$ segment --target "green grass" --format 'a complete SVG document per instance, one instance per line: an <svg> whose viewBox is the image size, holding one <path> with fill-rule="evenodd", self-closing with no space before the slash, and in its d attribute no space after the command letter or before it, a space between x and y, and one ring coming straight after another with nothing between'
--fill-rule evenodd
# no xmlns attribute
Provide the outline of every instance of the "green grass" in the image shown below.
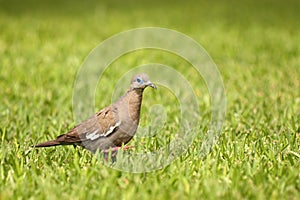
<svg viewBox="0 0 300 200"><path fill-rule="evenodd" d="M298 0L278 1L265 0L261 1L240 1L186 2L176 1L172 3L123 1L110 1L99 3L90 0L83 3L52 1L31 1L23 2L0 0L0 6L0 149L0 199L185 199L300 199L300 193L300 45L300 4ZM203 136L208 127L210 118L209 97L204 83L193 76L194 72L186 62L169 53L146 50L126 55L113 63L105 73L96 95L97 110L109 104L117 79L125 72L135 66L151 62L162 63L173 67L188 77L199 99L203 117L199 133L188 151L173 163L165 168L151 173L135 174L123 172L109 168L87 151L80 148L62 147L29 151L32 144L53 138L74 126L72 107L72 91L77 72L89 52L102 41L114 34L133 28L145 26L157 26L178 30L194 38L207 50L217 65L223 78L227 100L227 108L226 119L221 136L209 155L204 158L198 156ZM165 106L169 113L165 135L144 139L143 143L138 139L134 139L129 143L136 146L135 151L153 150L174 136L177 112L176 102L171 94L162 87L156 92L146 90L142 111L142 125L149 121L148 109L158 101Z"/></svg>

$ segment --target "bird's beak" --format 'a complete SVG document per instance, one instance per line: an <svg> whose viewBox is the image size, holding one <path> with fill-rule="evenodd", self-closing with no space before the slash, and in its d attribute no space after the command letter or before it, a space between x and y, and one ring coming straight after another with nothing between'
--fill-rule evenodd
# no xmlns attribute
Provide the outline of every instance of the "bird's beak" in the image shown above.
<svg viewBox="0 0 300 200"><path fill-rule="evenodd" d="M149 81L147 84L147 86L149 86L153 88L153 89L157 89L156 85Z"/></svg>

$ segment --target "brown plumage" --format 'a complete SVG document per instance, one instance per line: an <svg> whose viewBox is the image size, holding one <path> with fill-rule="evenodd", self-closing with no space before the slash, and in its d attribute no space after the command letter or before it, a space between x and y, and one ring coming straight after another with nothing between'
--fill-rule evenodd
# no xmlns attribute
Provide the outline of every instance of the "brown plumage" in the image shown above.
<svg viewBox="0 0 300 200"><path fill-rule="evenodd" d="M49 141L35 145L35 147L47 147L61 145L79 145L93 152L100 150L105 150L111 147L119 147L127 143L131 140L135 133L139 123L141 103L142 103L142 95L145 88L149 86L156 89L156 86L150 82L149 77L145 74L138 74L132 78L129 90L117 101L111 105L103 109L91 117L76 126L65 134L59 136L54 140Z"/></svg>

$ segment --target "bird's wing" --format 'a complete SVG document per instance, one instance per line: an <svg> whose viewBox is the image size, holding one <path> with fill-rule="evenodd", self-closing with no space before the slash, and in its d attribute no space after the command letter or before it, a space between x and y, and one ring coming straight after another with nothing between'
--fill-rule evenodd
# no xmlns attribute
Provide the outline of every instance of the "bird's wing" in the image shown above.
<svg viewBox="0 0 300 200"><path fill-rule="evenodd" d="M99 138L107 137L112 134L119 129L121 122L118 116L118 109L114 106L110 106L103 109L102 110L78 125L65 134L59 136L54 140L49 141L45 142L35 145L35 147L46 147L60 145L82 144L82 142L86 142L88 144L94 141Z"/></svg>
<svg viewBox="0 0 300 200"><path fill-rule="evenodd" d="M121 124L121 121L119 120L117 107L110 106L103 109L85 121L76 126L67 133L63 135L58 137L57 139L59 139L59 137L63 137L64 142L71 143L79 143L83 141L91 140L92 141L102 137L107 137L113 133L118 129Z"/></svg>

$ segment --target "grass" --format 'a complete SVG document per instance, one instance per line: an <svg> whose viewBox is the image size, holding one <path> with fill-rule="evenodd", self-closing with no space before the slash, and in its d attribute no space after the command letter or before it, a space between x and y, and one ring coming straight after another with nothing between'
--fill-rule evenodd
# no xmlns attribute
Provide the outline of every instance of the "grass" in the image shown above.
<svg viewBox="0 0 300 200"><path fill-rule="evenodd" d="M0 144L0 199L148 199L293 199L299 199L300 195L300 79L300 41L299 2L295 0L281 1L242 1L186 2L176 1L172 4L158 2L110 1L99 3L90 0L83 3L68 1L46 1L42 3L38 1L19 2L2 0L0 10ZM63 133L74 125L72 110L72 91L77 71L90 51L101 42L112 35L128 29L146 26L158 26L178 30L194 38L207 50L217 65L222 75L226 91L227 103L226 119L221 136L209 155L204 158L197 157L202 141L202 135L207 129L210 118L209 97L204 83L193 76L194 72L187 63L172 54L154 51L141 51L124 56L112 64L104 74L103 83L97 89L96 102L97 110L109 104L118 77L135 66L151 62L163 63L173 67L188 77L193 87L197 90L203 117L199 133L188 151L173 163L165 168L151 173L134 174L119 171L109 168L87 151L79 148L63 147L30 151L30 146ZM146 138L141 144L141 139L136 138L129 143L136 146L136 151L154 149L173 137L177 114L176 99L162 87L156 93L146 90L142 111L142 124L146 124L149 119L147 112L158 100L169 112L165 136Z"/></svg>

